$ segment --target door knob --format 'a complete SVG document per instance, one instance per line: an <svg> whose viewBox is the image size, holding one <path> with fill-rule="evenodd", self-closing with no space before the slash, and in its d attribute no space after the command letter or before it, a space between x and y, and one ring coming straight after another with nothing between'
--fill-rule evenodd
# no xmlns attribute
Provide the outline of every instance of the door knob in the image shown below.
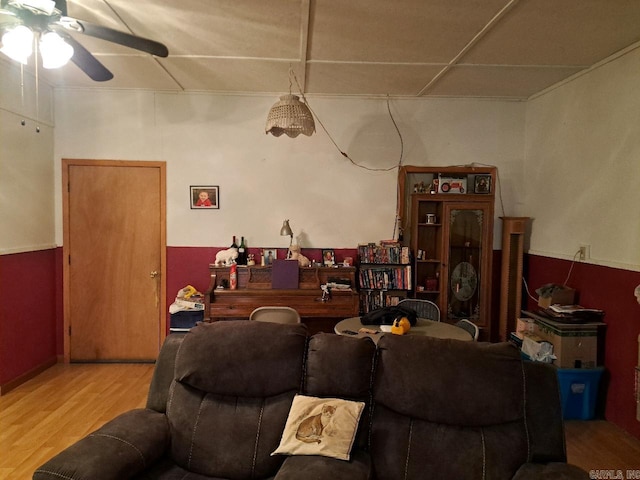
<svg viewBox="0 0 640 480"><path fill-rule="evenodd" d="M159 272L157 271L153 271L151 272L150 273L150 278L156 278L159 274Z"/></svg>

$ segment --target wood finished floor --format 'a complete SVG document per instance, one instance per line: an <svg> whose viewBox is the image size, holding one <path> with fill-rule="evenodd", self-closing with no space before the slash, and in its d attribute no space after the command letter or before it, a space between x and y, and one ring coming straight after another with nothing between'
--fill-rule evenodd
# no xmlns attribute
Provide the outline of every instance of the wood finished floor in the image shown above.
<svg viewBox="0 0 640 480"><path fill-rule="evenodd" d="M153 364L104 364L98 365L76 364L68 365L58 364L0 398L0 480L24 480L31 479L33 471L45 461L66 447L102 425L117 415L132 408L144 407L148 387L153 369ZM640 441L607 421L566 421L566 428L568 460L586 470L622 470L625 480L628 469L640 472Z"/></svg>

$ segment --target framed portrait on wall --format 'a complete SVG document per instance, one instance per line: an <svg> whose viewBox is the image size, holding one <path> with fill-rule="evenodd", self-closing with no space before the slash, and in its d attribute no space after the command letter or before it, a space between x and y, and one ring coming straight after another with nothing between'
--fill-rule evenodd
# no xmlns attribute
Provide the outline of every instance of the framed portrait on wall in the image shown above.
<svg viewBox="0 0 640 480"><path fill-rule="evenodd" d="M191 209L219 209L219 186L190 186L190 201Z"/></svg>
<svg viewBox="0 0 640 480"><path fill-rule="evenodd" d="M335 265L335 253L333 249L323 249L322 252L322 262L323 266L330 266L330 267Z"/></svg>

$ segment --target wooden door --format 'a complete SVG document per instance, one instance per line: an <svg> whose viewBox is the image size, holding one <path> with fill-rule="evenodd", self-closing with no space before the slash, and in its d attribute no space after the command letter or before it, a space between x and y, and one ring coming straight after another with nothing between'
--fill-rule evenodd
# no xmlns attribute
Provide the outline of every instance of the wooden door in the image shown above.
<svg viewBox="0 0 640 480"><path fill-rule="evenodd" d="M166 320L162 312L164 304L165 236L165 164L156 162L128 162L63 160L64 255L65 323L65 359L73 361L150 361L156 358L166 331Z"/></svg>

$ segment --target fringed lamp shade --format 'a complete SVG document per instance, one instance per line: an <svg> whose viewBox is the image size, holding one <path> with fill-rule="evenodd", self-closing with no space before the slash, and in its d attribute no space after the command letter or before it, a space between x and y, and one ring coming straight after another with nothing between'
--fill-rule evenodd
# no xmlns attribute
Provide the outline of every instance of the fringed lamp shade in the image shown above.
<svg viewBox="0 0 640 480"><path fill-rule="evenodd" d="M315 123L312 115L307 105L301 102L298 96L290 94L279 97L281 98L270 110L267 118L265 131L272 134L277 137L285 134L293 138L297 137L301 133L310 137L315 131Z"/></svg>

